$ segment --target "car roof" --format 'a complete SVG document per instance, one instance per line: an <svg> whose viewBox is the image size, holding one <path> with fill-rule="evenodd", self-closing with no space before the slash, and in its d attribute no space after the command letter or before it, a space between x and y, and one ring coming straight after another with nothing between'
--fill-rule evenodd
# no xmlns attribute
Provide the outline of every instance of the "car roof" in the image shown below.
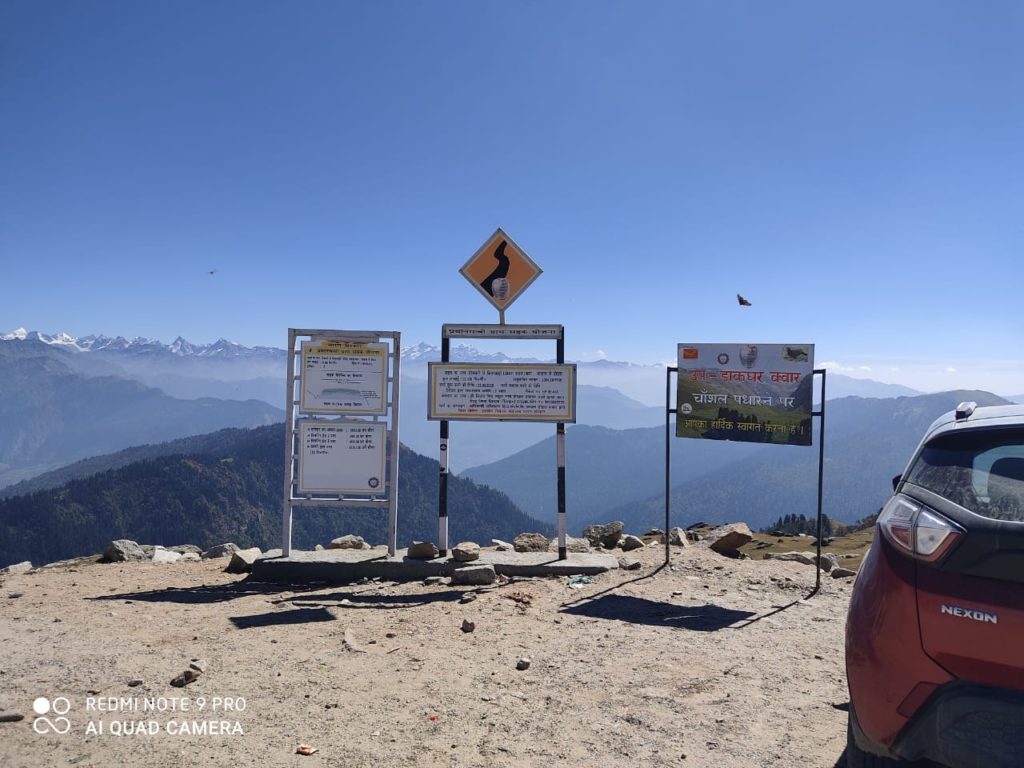
<svg viewBox="0 0 1024 768"><path fill-rule="evenodd" d="M1019 426L1024 428L1024 405L1016 404L989 406L977 406L973 403L962 403L957 409L947 412L933 422L926 432L922 442L926 442L940 435L953 431Z"/></svg>

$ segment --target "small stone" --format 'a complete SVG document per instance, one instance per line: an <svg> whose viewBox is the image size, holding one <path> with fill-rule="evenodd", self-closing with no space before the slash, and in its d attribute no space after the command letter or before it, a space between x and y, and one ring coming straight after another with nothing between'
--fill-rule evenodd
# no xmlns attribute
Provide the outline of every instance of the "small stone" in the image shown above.
<svg viewBox="0 0 1024 768"><path fill-rule="evenodd" d="M513 547L515 551L520 553L529 552L546 552L547 550L549 541L547 537L539 533L523 533L516 537L513 543Z"/></svg>
<svg viewBox="0 0 1024 768"><path fill-rule="evenodd" d="M529 668L532 662L529 657L521 657L516 664L516 669L521 671L525 670Z"/></svg>
<svg viewBox="0 0 1024 768"><path fill-rule="evenodd" d="M709 546L712 550L721 554L735 552L742 546L750 542L753 538L753 534L745 523L740 522L717 528L707 534L707 538L710 542Z"/></svg>
<svg viewBox="0 0 1024 768"><path fill-rule="evenodd" d="M186 669L186 670L171 680L170 685L174 687L183 687L197 680L202 673L200 671L192 669Z"/></svg>
<svg viewBox="0 0 1024 768"><path fill-rule="evenodd" d="M642 562L637 559L629 557L623 557L618 559L618 562L620 569L630 571L639 570L642 566Z"/></svg>
<svg viewBox="0 0 1024 768"><path fill-rule="evenodd" d="M103 552L100 561L105 563L135 561L142 561L147 559L147 555L144 550L137 542L125 539L112 541Z"/></svg>
<svg viewBox="0 0 1024 768"><path fill-rule="evenodd" d="M201 659L193 659L190 663L190 668L201 673L205 672L205 669L207 665L207 662Z"/></svg>
<svg viewBox="0 0 1024 768"><path fill-rule="evenodd" d="M351 534L339 537L332 540L329 545L329 549L348 549L357 550L368 549L369 547L361 536Z"/></svg>
<svg viewBox="0 0 1024 768"><path fill-rule="evenodd" d="M458 568L452 571L451 580L451 585L476 586L487 585L495 583L497 576L493 565L472 565Z"/></svg>
<svg viewBox="0 0 1024 768"><path fill-rule="evenodd" d="M570 536L566 536L566 553L590 553L591 549L590 542L584 538L575 538ZM548 552L557 552L559 547L558 537L556 537L549 542Z"/></svg>
<svg viewBox="0 0 1024 768"><path fill-rule="evenodd" d="M463 542L456 545L452 550L452 555L455 560L461 562L471 562L479 559L480 555L480 546L474 542Z"/></svg>
<svg viewBox="0 0 1024 768"><path fill-rule="evenodd" d="M8 594L8 598L11 599L17 599L23 597L24 593L20 592L12 592Z"/></svg>
<svg viewBox="0 0 1024 768"><path fill-rule="evenodd" d="M644 543L642 539L633 535L625 535L619 542L623 551L630 551L635 549L644 548Z"/></svg>
<svg viewBox="0 0 1024 768"><path fill-rule="evenodd" d="M473 602L478 599L478 595L474 592L463 594L459 601L461 605L462 604L467 604Z"/></svg>
<svg viewBox="0 0 1024 768"><path fill-rule="evenodd" d="M669 537L669 543L672 545L685 547L689 545L687 534L681 527L675 527L670 530Z"/></svg>
<svg viewBox="0 0 1024 768"><path fill-rule="evenodd" d="M436 575L426 577L423 581L424 586L431 586L443 584L445 580L443 576Z"/></svg>
<svg viewBox="0 0 1024 768"><path fill-rule="evenodd" d="M775 553L765 553L764 559L768 559L799 562L806 565L815 565L814 557L810 553L802 552L777 552Z"/></svg>
<svg viewBox="0 0 1024 768"><path fill-rule="evenodd" d="M10 565L0 570L0 573L5 574L21 574L29 572L33 567L31 561L24 561L22 562Z"/></svg>
<svg viewBox="0 0 1024 768"><path fill-rule="evenodd" d="M468 619L464 619L462 623L461 628L462 632L467 633L471 633L475 631L476 626L475 622Z"/></svg>
<svg viewBox="0 0 1024 768"><path fill-rule="evenodd" d="M583 537L587 539L592 546L610 549L614 548L623 535L624 523L620 521L617 521L602 525L593 525L586 527L583 531Z"/></svg>
<svg viewBox="0 0 1024 768"><path fill-rule="evenodd" d="M841 567L835 567L830 571L832 578L844 578L856 576L857 571Z"/></svg>
<svg viewBox="0 0 1024 768"><path fill-rule="evenodd" d="M134 678L127 681L127 685L130 687L137 687L143 685L144 681L142 679Z"/></svg>
<svg viewBox="0 0 1024 768"><path fill-rule="evenodd" d="M255 561L262 555L262 551L258 548L254 547L249 549L235 551L232 555L229 563L225 570L228 573L244 573L251 572Z"/></svg>
<svg viewBox="0 0 1024 768"><path fill-rule="evenodd" d="M157 563L172 563L176 562L182 558L182 554L162 547L155 547L151 557L152 562Z"/></svg>
<svg viewBox="0 0 1024 768"><path fill-rule="evenodd" d="M491 539L491 546L495 548L498 551L512 551L514 546L510 543L497 539Z"/></svg>
<svg viewBox="0 0 1024 768"><path fill-rule="evenodd" d="M215 558L228 557L240 549L235 543L223 543L210 548L200 554L203 559L210 559Z"/></svg>
<svg viewBox="0 0 1024 768"><path fill-rule="evenodd" d="M407 557L414 559L432 559L438 557L439 551L437 547L434 543L430 542L412 541L407 550Z"/></svg>
<svg viewBox="0 0 1024 768"><path fill-rule="evenodd" d="M24 719L24 715L22 713L14 711L0 711L0 723L9 722L18 722Z"/></svg>
<svg viewBox="0 0 1024 768"><path fill-rule="evenodd" d="M201 554L194 552L186 552L181 555L181 562L201 562Z"/></svg>

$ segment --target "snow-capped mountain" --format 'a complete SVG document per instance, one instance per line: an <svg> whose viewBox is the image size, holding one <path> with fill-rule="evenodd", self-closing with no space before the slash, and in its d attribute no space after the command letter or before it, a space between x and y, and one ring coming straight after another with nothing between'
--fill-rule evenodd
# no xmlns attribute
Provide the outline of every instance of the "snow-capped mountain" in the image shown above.
<svg viewBox="0 0 1024 768"><path fill-rule="evenodd" d="M122 336L91 335L77 338L61 331L52 335L20 328L8 333L0 334L0 341L36 342L77 352L93 352L122 353L130 355L159 355L166 354L178 357L233 358L283 357L287 352L282 349L258 346L247 347L223 338L206 345L193 344L180 336L169 344L140 336L129 340Z"/></svg>

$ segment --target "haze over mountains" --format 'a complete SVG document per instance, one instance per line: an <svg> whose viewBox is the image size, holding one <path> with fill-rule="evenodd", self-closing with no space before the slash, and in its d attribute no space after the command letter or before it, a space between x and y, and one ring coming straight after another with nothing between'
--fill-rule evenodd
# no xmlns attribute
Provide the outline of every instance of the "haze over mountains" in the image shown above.
<svg viewBox="0 0 1024 768"><path fill-rule="evenodd" d="M746 521L751 527L763 527L784 514L816 516L818 422L816 418L814 447L782 446L671 438L671 515L674 523ZM842 398L827 402L823 513L847 524L877 512L891 493L891 478L903 470L925 429L938 417L968 399L983 405L1006 404L1007 400L982 391L957 391L898 398ZM631 531L664 526L665 427L619 431L577 426L568 429L566 439L567 513L570 529L613 519L623 520ZM556 497L554 470L554 442L552 438L496 463L468 469L464 476L507 493L520 508L545 520L553 513Z"/></svg>
<svg viewBox="0 0 1024 768"><path fill-rule="evenodd" d="M248 348L222 340L202 347L179 339L169 345L142 339L76 338L18 331L0 338L0 486L39 476L0 492L0 496L15 496L4 509L23 523L6 530L13 536L29 535L25 520L88 520L107 539L130 524L149 532L147 515L169 515L156 499L176 499L169 514L182 525L192 518L203 531L222 531L217 521L236 520L234 505L263 521L246 533L254 541L276 529L281 480L264 485L267 473L281 473L283 436L274 446L276 426L260 431L257 451L243 428L281 421L284 412L271 403L283 400L287 352L272 348ZM577 535L585 524L622 518L633 531L664 524L665 408L630 398L605 382L619 380L647 393L648 403L664 396L665 368L601 361L579 364L578 424L569 426L567 437L569 531ZM901 387L829 374L827 390L825 513L847 523L873 513L888 495L890 476L901 470L927 423L965 398L987 405L1004 401L984 391L920 395ZM787 513L814 515L817 449L671 439L672 524L745 520L756 528ZM508 495L480 501L477 535L515 534L496 518L550 530L556 521L554 425L456 422L451 424L452 467L467 478ZM426 362L441 357L438 348L423 343L402 350L402 442L411 449L401 471L417 465L424 474L413 485L436 487L437 462L422 470L437 452L438 424L427 421ZM435 489L405 497L409 526L426 537L433 536L437 494ZM506 362L513 358L452 344L453 361ZM176 393L222 391L226 398L172 396L145 383L160 383ZM149 507L142 496L125 505L133 481L149 483ZM183 488L204 486L215 477L222 491L190 496ZM230 397L265 388L267 399ZM239 460L254 450L267 458L264 463ZM174 489L160 487L159 477L173 478ZM245 465L245 483L232 472ZM840 396L851 391L876 397Z"/></svg>
<svg viewBox="0 0 1024 768"><path fill-rule="evenodd" d="M195 345L180 337L170 344L143 338L92 336L82 338L20 329L0 336L0 363L5 401L0 407L0 487L89 456L232 426L252 426L283 418L287 350L269 347L250 348L222 339L207 345ZM619 429L653 426L664 422L665 367L603 360L578 363L577 423ZM455 471L493 462L520 451L553 434L552 425L527 423L507 424L460 422L452 425L450 466ZM441 359L439 347L420 343L402 349L402 441L421 455L437 455L439 427L427 419L427 362ZM834 375L828 377L828 397L914 394L906 388ZM452 362L537 362L536 357L513 358L501 352L484 354L469 344L452 343Z"/></svg>

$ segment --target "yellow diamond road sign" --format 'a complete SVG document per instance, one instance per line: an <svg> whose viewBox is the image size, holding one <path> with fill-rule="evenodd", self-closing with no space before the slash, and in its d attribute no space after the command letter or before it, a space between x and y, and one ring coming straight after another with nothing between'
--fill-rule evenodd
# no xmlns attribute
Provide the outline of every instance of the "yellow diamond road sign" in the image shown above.
<svg viewBox="0 0 1024 768"><path fill-rule="evenodd" d="M500 227L467 262L459 271L501 313L543 272L527 255Z"/></svg>

